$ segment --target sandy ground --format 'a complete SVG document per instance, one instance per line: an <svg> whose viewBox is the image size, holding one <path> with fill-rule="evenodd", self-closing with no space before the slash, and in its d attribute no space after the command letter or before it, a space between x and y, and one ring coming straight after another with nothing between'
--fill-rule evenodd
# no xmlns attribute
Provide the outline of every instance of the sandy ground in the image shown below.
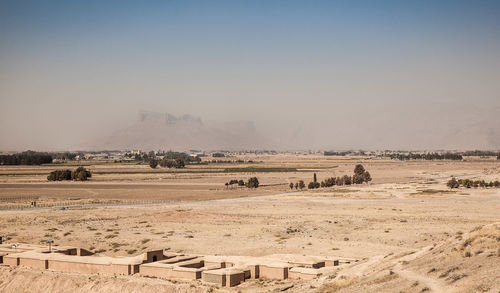
<svg viewBox="0 0 500 293"><path fill-rule="evenodd" d="M373 184L319 189L314 191L291 191L285 186L272 186L255 191L242 190L226 190L221 186L228 178L258 176L262 184L272 184L311 180L314 171L319 179L351 173L357 160L334 160L308 157L278 156L264 162L269 165L293 165L302 167L305 171L249 174L189 174L170 179L149 180L147 184L141 178L152 174L136 174L114 187L118 174L96 175L91 182L79 183L48 184L40 181L36 175L1 176L0 197L32 192L43 197L47 190L56 191L56 197L78 197L83 189L97 192L87 197L129 198L134 197L168 198L181 191L193 196L172 198L172 202L153 205L108 206L66 210L50 209L15 211L0 211L0 234L10 242L40 243L51 237L60 245L73 245L91 249L105 255L129 255L156 248L168 248L177 252L208 254L260 256L277 253L338 256L360 259L358 263L342 267L338 271L311 281L251 281L229 290L191 281L151 279L136 276L115 278L103 276L54 273L18 268L0 267L0 292L86 292L90 291L113 292L196 292L219 291L266 292L290 287L287 292L441 292L500 292L500 189L464 189L449 191L444 184L452 176L500 181L499 163L495 161L445 162L363 162L374 178ZM167 177L173 174L159 174Z"/></svg>

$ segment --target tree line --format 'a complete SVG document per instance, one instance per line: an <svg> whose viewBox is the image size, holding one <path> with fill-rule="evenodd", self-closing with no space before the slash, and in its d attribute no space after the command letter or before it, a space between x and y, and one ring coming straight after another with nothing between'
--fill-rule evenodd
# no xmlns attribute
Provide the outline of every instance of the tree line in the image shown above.
<svg viewBox="0 0 500 293"><path fill-rule="evenodd" d="M9 155L0 155L0 165L38 165L52 163L53 159L51 154L44 152L27 151L23 152Z"/></svg>
<svg viewBox="0 0 500 293"><path fill-rule="evenodd" d="M324 156L361 156L365 156L367 155L365 151L359 150L361 151L340 151L342 152L334 151L324 151Z"/></svg>
<svg viewBox="0 0 500 293"><path fill-rule="evenodd" d="M57 170L53 171L48 175L47 180L50 181L62 181L67 180L82 181L86 181L87 179L92 177L92 173L83 167L78 167L78 168L72 171L68 169L64 170Z"/></svg>
<svg viewBox="0 0 500 293"><path fill-rule="evenodd" d="M457 153L452 153L448 152L446 153L422 153L424 154L416 153L410 153L406 154L400 153L396 153L384 154L384 156L403 161L410 160L463 160L463 156L461 154Z"/></svg>
<svg viewBox="0 0 500 293"><path fill-rule="evenodd" d="M38 152L29 150L23 152L7 155L0 155L0 165L39 165L52 163L54 160L75 161L77 156L83 157L85 153L79 152Z"/></svg>
<svg viewBox="0 0 500 293"><path fill-rule="evenodd" d="M313 180L307 185L308 189L316 189L322 187L331 187L336 185L339 186L357 184L369 183L372 179L371 175L361 164L357 164L354 169L354 173L352 176L346 175L338 177L331 177L324 180L320 182L318 182L316 173L313 174ZM291 182L289 185L290 189L296 188L296 190L306 188L303 180L298 181L300 182L295 183Z"/></svg>
<svg viewBox="0 0 500 293"><path fill-rule="evenodd" d="M450 188L457 188L461 187L470 188L475 187L473 188L483 187L481 188L492 187L499 188L500 186L500 181L497 180L488 182L484 180L459 179L458 180L454 177L453 177L447 182L447 186Z"/></svg>
<svg viewBox="0 0 500 293"><path fill-rule="evenodd" d="M388 157L392 159L405 160L462 160L464 156L494 157L500 160L500 152L496 151L491 151L477 150L458 152L451 152L441 153L433 152L421 153L417 152L395 151L385 150L380 154L375 155L378 157ZM360 150L358 151L325 151L324 154L326 156L366 156L370 153Z"/></svg>
<svg viewBox="0 0 500 293"><path fill-rule="evenodd" d="M497 158L500 158L500 152L488 151L478 150L474 150L472 151L466 151L462 153L465 156L481 156L485 157L490 156L497 156Z"/></svg>

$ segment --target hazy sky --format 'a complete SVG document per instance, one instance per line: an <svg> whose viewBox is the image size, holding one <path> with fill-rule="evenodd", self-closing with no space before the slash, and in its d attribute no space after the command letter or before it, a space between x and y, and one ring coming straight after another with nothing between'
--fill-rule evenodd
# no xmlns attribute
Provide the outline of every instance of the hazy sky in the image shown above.
<svg viewBox="0 0 500 293"><path fill-rule="evenodd" d="M500 149L500 1L216 1L0 1L0 150L47 149L77 148L94 138L135 123L139 110L198 115L205 120L253 120L259 132L276 138L282 148L354 148L449 149L472 148Z"/></svg>

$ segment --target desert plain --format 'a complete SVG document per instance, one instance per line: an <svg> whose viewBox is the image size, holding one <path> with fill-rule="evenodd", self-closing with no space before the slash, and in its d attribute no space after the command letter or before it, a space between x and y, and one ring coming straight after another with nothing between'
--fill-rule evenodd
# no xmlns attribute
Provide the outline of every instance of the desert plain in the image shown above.
<svg viewBox="0 0 500 293"><path fill-rule="evenodd" d="M500 162L494 158L469 157L461 161L402 161L357 157L346 157L285 153L270 155L244 154L235 158L255 163L192 165L180 170L152 169L147 165L106 162L86 162L85 167L92 171L92 178L86 182L48 182L46 178L49 172L56 169L72 168L77 165L53 164L38 166L0 166L0 235L5 243L43 244L51 238L55 245L81 247L106 256L128 256L154 249L168 249L173 252L190 254L247 256L288 255L338 256L356 261L336 267L329 272L311 280L248 280L233 288L226 288L196 280L150 278L138 275L117 276L55 272L0 265L0 292L321 292L500 292L500 188L448 188L445 183L452 177L491 181L500 180ZM373 179L370 183L314 189L290 189L289 184L303 180L307 184L316 172L319 181L333 176L352 175L355 164L361 164L370 172ZM226 187L225 183L232 179L246 179L257 176L261 185L256 189L241 187ZM37 207L28 206L31 201L37 201Z"/></svg>

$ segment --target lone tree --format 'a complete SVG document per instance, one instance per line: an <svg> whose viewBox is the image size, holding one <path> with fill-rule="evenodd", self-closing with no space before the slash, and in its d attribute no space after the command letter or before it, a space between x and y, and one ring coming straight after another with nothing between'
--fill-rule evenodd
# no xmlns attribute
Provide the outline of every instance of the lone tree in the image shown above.
<svg viewBox="0 0 500 293"><path fill-rule="evenodd" d="M292 181L289 185L290 189L292 189L292 191L294 187L294 183Z"/></svg>
<svg viewBox="0 0 500 293"><path fill-rule="evenodd" d="M301 180L298 182L298 186L301 190L305 188L305 184L303 180Z"/></svg>
<svg viewBox="0 0 500 293"><path fill-rule="evenodd" d="M149 162L149 166L154 169L158 166L158 161L155 159L151 159Z"/></svg>
<svg viewBox="0 0 500 293"><path fill-rule="evenodd" d="M316 183L317 181L317 177L316 173L314 173L313 178L313 182Z"/></svg>

